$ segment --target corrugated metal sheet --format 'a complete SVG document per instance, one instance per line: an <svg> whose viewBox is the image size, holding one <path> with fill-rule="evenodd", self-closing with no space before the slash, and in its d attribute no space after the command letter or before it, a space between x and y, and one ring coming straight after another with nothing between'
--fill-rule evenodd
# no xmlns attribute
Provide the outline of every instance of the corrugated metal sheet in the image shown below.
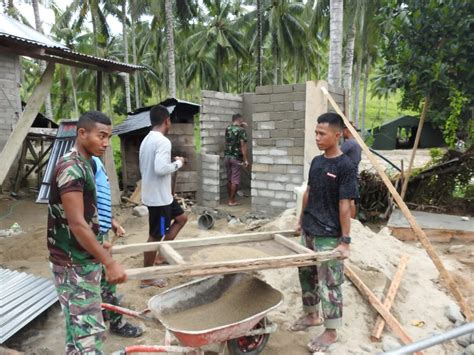
<svg viewBox="0 0 474 355"><path fill-rule="evenodd" d="M50 280L21 272L13 271L8 269L0 268L0 343L4 343L8 339L58 300L56 291L53 282Z"/></svg>
<svg viewBox="0 0 474 355"><path fill-rule="evenodd" d="M51 152L40 189L36 202L39 203L49 203L50 183L53 175L57 160L66 153L74 146L76 134L76 127L77 121L69 121L63 120L60 124Z"/></svg>
<svg viewBox="0 0 474 355"><path fill-rule="evenodd" d="M158 104L166 106L170 114L173 123L193 123L193 116L200 112L200 105L198 104L178 99L170 98ZM152 106L141 108L129 114L126 120L119 125L113 128L113 135L120 135L146 128L151 126L149 115Z"/></svg>
<svg viewBox="0 0 474 355"><path fill-rule="evenodd" d="M124 63L104 58L96 57L89 55L72 51L64 45L56 41L26 25L4 14L0 14L0 44L3 41L12 41L21 44L21 43L33 45L38 48L48 49L52 50L51 54L89 63L97 65L104 64L111 64L125 68L138 69L146 69L142 66Z"/></svg>

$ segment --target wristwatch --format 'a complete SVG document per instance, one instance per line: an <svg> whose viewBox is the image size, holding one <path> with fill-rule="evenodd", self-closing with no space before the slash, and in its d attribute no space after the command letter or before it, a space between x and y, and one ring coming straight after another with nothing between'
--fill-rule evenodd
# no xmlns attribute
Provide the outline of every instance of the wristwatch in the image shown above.
<svg viewBox="0 0 474 355"><path fill-rule="evenodd" d="M342 243L347 244L351 244L351 237L349 236L343 236L340 238L341 242Z"/></svg>

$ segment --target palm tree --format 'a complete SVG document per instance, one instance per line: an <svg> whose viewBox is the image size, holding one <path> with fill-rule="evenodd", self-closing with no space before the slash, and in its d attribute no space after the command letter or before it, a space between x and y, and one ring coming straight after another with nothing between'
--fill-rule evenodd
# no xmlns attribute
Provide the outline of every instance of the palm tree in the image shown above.
<svg viewBox="0 0 474 355"><path fill-rule="evenodd" d="M175 56L174 36L173 31L173 12L171 0L165 0L166 27L166 31L168 48L168 77L168 86L169 96L175 98L176 96L176 79Z"/></svg>
<svg viewBox="0 0 474 355"><path fill-rule="evenodd" d="M341 87L341 76L342 54L343 26L343 0L330 0L330 37L329 52L328 83L336 87Z"/></svg>
<svg viewBox="0 0 474 355"><path fill-rule="evenodd" d="M123 39L124 59L124 63L129 63L128 43L127 24L127 0L122 0L122 35ZM132 112L131 103L130 82L130 77L128 73L123 74L125 88L125 92L126 106L127 112Z"/></svg>

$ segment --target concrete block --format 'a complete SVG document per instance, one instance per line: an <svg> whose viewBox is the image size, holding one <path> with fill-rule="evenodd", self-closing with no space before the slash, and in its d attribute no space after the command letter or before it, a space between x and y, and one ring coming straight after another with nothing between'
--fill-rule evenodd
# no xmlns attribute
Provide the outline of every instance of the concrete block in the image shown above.
<svg viewBox="0 0 474 355"><path fill-rule="evenodd" d="M292 156L293 164L296 164L294 165L302 164L300 165L304 164L304 156L294 156L293 158Z"/></svg>
<svg viewBox="0 0 474 355"><path fill-rule="evenodd" d="M304 138L304 130L302 129L291 129L293 130L289 130L289 137L296 138Z"/></svg>
<svg viewBox="0 0 474 355"><path fill-rule="evenodd" d="M302 92L293 92L289 93L273 94L271 96L271 102L291 102L302 101L304 102L306 98L306 94Z"/></svg>
<svg viewBox="0 0 474 355"><path fill-rule="evenodd" d="M288 152L288 155L293 156L303 156L304 154L304 148L302 147L289 147L291 148L287 148Z"/></svg>
<svg viewBox="0 0 474 355"><path fill-rule="evenodd" d="M283 120L279 121L276 121L275 124L276 129L293 129L294 127L294 122L291 120Z"/></svg>
<svg viewBox="0 0 474 355"><path fill-rule="evenodd" d="M205 162L217 164L220 162L220 157L219 155L201 154L201 158L202 162Z"/></svg>
<svg viewBox="0 0 474 355"><path fill-rule="evenodd" d="M214 163L202 162L202 169L205 170L215 171L219 171L219 165Z"/></svg>
<svg viewBox="0 0 474 355"><path fill-rule="evenodd" d="M271 95L255 95L254 100L254 102L255 104L260 103L269 103L271 100Z"/></svg>
<svg viewBox="0 0 474 355"><path fill-rule="evenodd" d="M266 156L254 156L254 159L253 159L255 163L266 164L274 164L274 158Z"/></svg>
<svg viewBox="0 0 474 355"><path fill-rule="evenodd" d="M288 129L275 129L271 131L270 134L272 138L287 138L289 134ZM273 122L274 124L276 123L274 122Z"/></svg>
<svg viewBox="0 0 474 355"><path fill-rule="evenodd" d="M290 177L289 176L285 174L286 175L280 174L282 175L275 175L274 180L274 181L279 182L285 182L285 183L290 181Z"/></svg>
<svg viewBox="0 0 474 355"><path fill-rule="evenodd" d="M290 192L294 192L295 187L297 187L301 185L302 184L298 184L291 183L287 184L286 185L286 191Z"/></svg>
<svg viewBox="0 0 474 355"><path fill-rule="evenodd" d="M294 145L294 140L290 139L281 139L277 141L276 144L277 147L293 147Z"/></svg>
<svg viewBox="0 0 474 355"><path fill-rule="evenodd" d="M267 121L269 122L261 122L257 123L257 130L274 130L275 128L275 122L271 121Z"/></svg>
<svg viewBox="0 0 474 355"><path fill-rule="evenodd" d="M275 194L275 191L267 190L263 190L257 190L257 195L260 196L265 197L274 198Z"/></svg>
<svg viewBox="0 0 474 355"><path fill-rule="evenodd" d="M268 172L273 173L280 174L278 175L286 174L287 172L287 167L289 167L289 165L272 165L268 167Z"/></svg>
<svg viewBox="0 0 474 355"><path fill-rule="evenodd" d="M224 98L225 100L229 100L233 101L242 102L243 100L242 96L241 95L237 95L228 93L224 93Z"/></svg>
<svg viewBox="0 0 474 355"><path fill-rule="evenodd" d="M271 85L266 85L264 86L258 86L257 85L256 90L257 98L259 95L257 94L271 94L273 91L273 86Z"/></svg>
<svg viewBox="0 0 474 355"><path fill-rule="evenodd" d="M275 157L274 159L274 163L277 164L284 164L289 165L293 164L292 158L290 157Z"/></svg>
<svg viewBox="0 0 474 355"><path fill-rule="evenodd" d="M203 185L203 190L207 192L215 193L219 193L220 191L220 186L218 185Z"/></svg>
<svg viewBox="0 0 474 355"><path fill-rule="evenodd" d="M270 112L274 111L274 105L269 103L263 103L259 104L255 104L254 107L254 111L255 113L266 112Z"/></svg>
<svg viewBox="0 0 474 355"><path fill-rule="evenodd" d="M294 121L294 128L297 129L304 129L305 127L305 120L303 119L298 119ZM316 125L315 123L314 127L307 128L313 131L315 130Z"/></svg>
<svg viewBox="0 0 474 355"><path fill-rule="evenodd" d="M295 201L291 201L286 203L286 208L294 208L296 207L296 203Z"/></svg>
<svg viewBox="0 0 474 355"><path fill-rule="evenodd" d="M206 185L206 189L208 185L214 186L220 186L220 180L215 178L209 178L203 177L202 180L203 185Z"/></svg>
<svg viewBox="0 0 474 355"><path fill-rule="evenodd" d="M268 154L271 156L284 156L288 155L288 153L286 149L279 149L275 148L273 149L269 149Z"/></svg>
<svg viewBox="0 0 474 355"><path fill-rule="evenodd" d="M202 170L202 174L201 172L203 178L207 178L218 179L220 178L219 171L217 170L214 171L210 170Z"/></svg>
<svg viewBox="0 0 474 355"><path fill-rule="evenodd" d="M294 110L297 111L304 111L305 109L305 101L301 101L299 102L295 102L293 103L294 107Z"/></svg>
<svg viewBox="0 0 474 355"><path fill-rule="evenodd" d="M284 191L279 191L275 193L275 198L281 200L290 200L294 199L294 194L290 192Z"/></svg>
<svg viewBox="0 0 474 355"><path fill-rule="evenodd" d="M294 109L294 103L288 102L284 103L277 103L273 104L273 111L277 112L282 111L293 111Z"/></svg>
<svg viewBox="0 0 474 355"><path fill-rule="evenodd" d="M273 190L285 190L285 185L281 183L275 182L272 182L268 183L268 189Z"/></svg>
<svg viewBox="0 0 474 355"><path fill-rule="evenodd" d="M288 166L287 169L288 173L291 174L302 175L304 173L304 169L303 166L293 165L292 166Z"/></svg>
<svg viewBox="0 0 474 355"><path fill-rule="evenodd" d="M293 90L293 86L291 85L274 85L273 88L272 92L275 93L291 93Z"/></svg>
<svg viewBox="0 0 474 355"><path fill-rule="evenodd" d="M254 147L253 150L253 155L268 155L270 150L269 148L259 147Z"/></svg>
<svg viewBox="0 0 474 355"><path fill-rule="evenodd" d="M303 181L303 176L301 175L291 175L291 179L290 179L292 183L301 184Z"/></svg>
<svg viewBox="0 0 474 355"><path fill-rule="evenodd" d="M259 113L253 113L252 118L253 122L269 121L271 120L269 112L261 112Z"/></svg>
<svg viewBox="0 0 474 355"><path fill-rule="evenodd" d="M306 84L304 83L302 84L293 84L293 91L296 92L306 92Z"/></svg>
<svg viewBox="0 0 474 355"><path fill-rule="evenodd" d="M305 118L305 111L290 111L292 112L288 112L287 115L288 119L294 120L298 120L299 119L304 120Z"/></svg>
<svg viewBox="0 0 474 355"><path fill-rule="evenodd" d="M304 138L295 138L293 139L294 143L294 146L297 147L304 147Z"/></svg>
<svg viewBox="0 0 474 355"><path fill-rule="evenodd" d="M259 189L268 189L268 183L265 181L252 181L252 188Z"/></svg>
<svg viewBox="0 0 474 355"><path fill-rule="evenodd" d="M271 201L270 202L270 206L277 207L282 207L282 208L286 207L286 202L278 200L273 200Z"/></svg>
<svg viewBox="0 0 474 355"><path fill-rule="evenodd" d="M257 130L251 133L253 133L253 138L270 138L270 130Z"/></svg>
<svg viewBox="0 0 474 355"><path fill-rule="evenodd" d="M275 139L269 138L270 139L265 139L261 138L263 139L254 139L253 142L253 146L275 146Z"/></svg>
<svg viewBox="0 0 474 355"><path fill-rule="evenodd" d="M268 172L269 166L270 165L263 164L259 164L257 163L252 165L252 171L257 172Z"/></svg>

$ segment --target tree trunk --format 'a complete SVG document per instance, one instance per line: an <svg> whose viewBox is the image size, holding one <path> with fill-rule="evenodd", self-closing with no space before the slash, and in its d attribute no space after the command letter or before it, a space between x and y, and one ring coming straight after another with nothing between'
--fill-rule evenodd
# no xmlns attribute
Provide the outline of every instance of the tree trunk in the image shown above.
<svg viewBox="0 0 474 355"><path fill-rule="evenodd" d="M122 5L122 21L123 33L124 55L124 62L129 63L128 43L127 28L126 19L127 21L127 14L126 10L127 6L127 0L123 0ZM125 88L125 93L127 113L132 111L131 101L130 84L130 77L128 73L123 73L124 82Z"/></svg>
<svg viewBox="0 0 474 355"><path fill-rule="evenodd" d="M262 60L263 37L262 36L262 8L261 4L262 0L257 0L257 47L258 45L257 54L257 85L262 86L263 84Z"/></svg>
<svg viewBox="0 0 474 355"><path fill-rule="evenodd" d="M344 71L343 84L343 88L346 89L346 93L348 96L346 99L349 105L348 107L351 107L351 94L353 64L354 56L354 47L355 43L356 27L354 22L354 16L352 16L352 24L349 29L347 36L347 40L345 56ZM348 113L348 118L351 119L349 111Z"/></svg>
<svg viewBox="0 0 474 355"><path fill-rule="evenodd" d="M330 34L329 57L328 80L329 84L335 87L341 87L341 76L342 54L342 44L343 22L343 0L330 0Z"/></svg>
<svg viewBox="0 0 474 355"><path fill-rule="evenodd" d="M41 33L44 33L39 12L39 5L38 0L32 0L32 4L34 12L35 24L36 30ZM45 113L47 118L52 119L54 118L52 110L51 96L49 92L45 99ZM42 73L46 68L46 62L41 60L40 59L39 64Z"/></svg>
<svg viewBox="0 0 474 355"><path fill-rule="evenodd" d="M132 26L131 30L132 38L132 48L133 64L137 64L136 40L135 29L136 20L135 15L136 8L135 4L135 0L131 0L130 4L131 6L130 13L131 11L131 22ZM138 73L136 70L134 73L134 80L135 102L135 108L138 109L141 105L140 106L139 88Z"/></svg>
<svg viewBox="0 0 474 355"><path fill-rule="evenodd" d="M362 108L361 131L364 136L365 133L365 128L366 108L366 103L368 90L369 80L370 56L367 59L366 67L365 65L364 82L363 103Z"/></svg>
<svg viewBox="0 0 474 355"><path fill-rule="evenodd" d="M70 66L71 78L72 79L71 81L73 97L74 106L75 116L74 118L77 119L79 118L79 113L77 97L76 80L76 67Z"/></svg>
<svg viewBox="0 0 474 355"><path fill-rule="evenodd" d="M175 58L174 33L173 32L173 10L171 0L165 0L166 29L166 33L168 45L168 89L170 97L176 98L176 81Z"/></svg>
<svg viewBox="0 0 474 355"><path fill-rule="evenodd" d="M354 88L353 109L353 113L354 111L353 119L355 120L355 124L358 129L359 127L359 108L360 86L360 81L362 65L361 60L358 60L356 66L354 84Z"/></svg>

